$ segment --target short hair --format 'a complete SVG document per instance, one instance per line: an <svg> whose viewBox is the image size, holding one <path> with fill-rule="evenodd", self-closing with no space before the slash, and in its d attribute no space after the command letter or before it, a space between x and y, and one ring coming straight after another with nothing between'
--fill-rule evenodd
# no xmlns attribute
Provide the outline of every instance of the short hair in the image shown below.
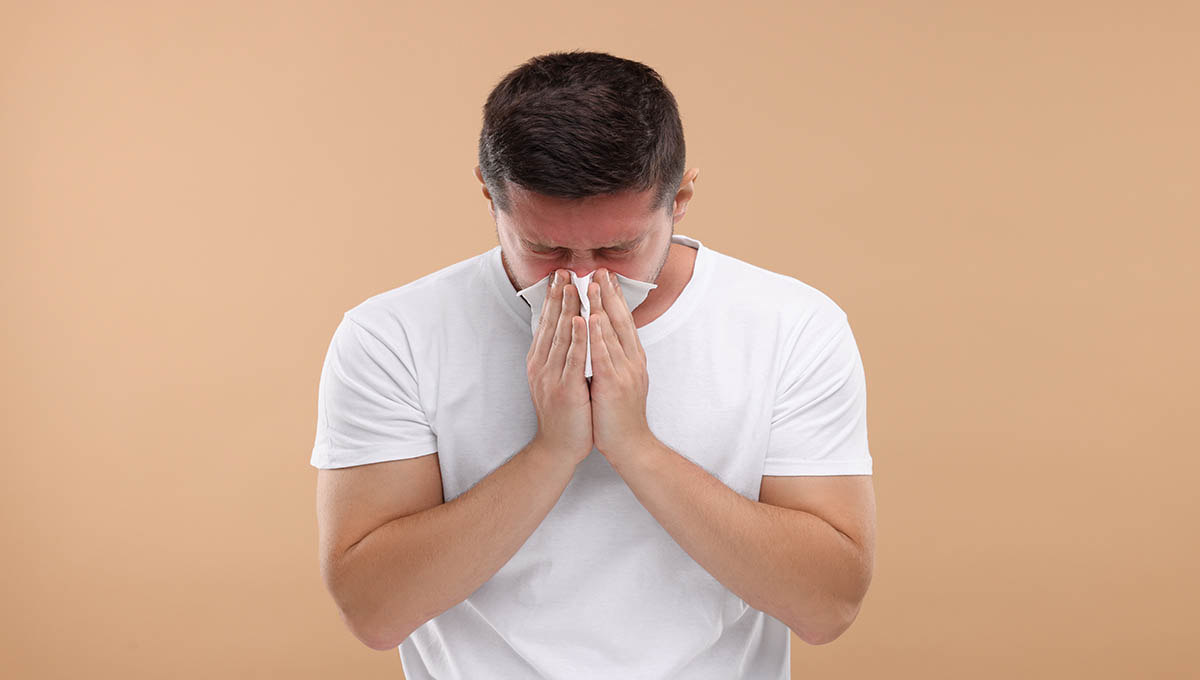
<svg viewBox="0 0 1200 680"><path fill-rule="evenodd" d="M575 50L535 56L505 75L486 98L477 155L481 173L497 210L512 213L508 182L545 196L575 198L654 189L652 208L670 210L685 169L685 142L676 100L656 71L645 64L601 52Z"/></svg>

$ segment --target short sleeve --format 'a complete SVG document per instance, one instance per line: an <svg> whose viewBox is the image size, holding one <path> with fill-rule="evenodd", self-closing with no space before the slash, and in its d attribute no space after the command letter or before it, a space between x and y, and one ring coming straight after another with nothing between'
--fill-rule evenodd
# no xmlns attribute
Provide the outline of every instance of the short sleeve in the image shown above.
<svg viewBox="0 0 1200 680"><path fill-rule="evenodd" d="M866 386L862 360L845 312L835 307L832 316L836 321L819 321L831 315L824 312L814 317L794 339L783 366L776 392L763 474L777 476L822 475L872 475L872 461L868 445L866 415Z"/></svg>
<svg viewBox="0 0 1200 680"><path fill-rule="evenodd" d="M411 352L403 337L386 342L347 313L336 328L326 354L319 382L316 437L310 463L319 469L338 468L428 455L437 451L437 439L419 403L417 377Z"/></svg>

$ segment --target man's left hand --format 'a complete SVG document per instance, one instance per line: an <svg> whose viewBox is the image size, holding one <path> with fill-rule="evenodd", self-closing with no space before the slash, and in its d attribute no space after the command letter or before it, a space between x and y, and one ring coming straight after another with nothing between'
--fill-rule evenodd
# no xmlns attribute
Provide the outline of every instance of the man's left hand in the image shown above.
<svg viewBox="0 0 1200 680"><path fill-rule="evenodd" d="M631 313L613 275L606 269L599 269L589 285L588 292L591 314L589 321L592 374L590 386L594 446L612 463L643 451L655 440L646 419L646 405L649 383L645 352L641 345Z"/></svg>

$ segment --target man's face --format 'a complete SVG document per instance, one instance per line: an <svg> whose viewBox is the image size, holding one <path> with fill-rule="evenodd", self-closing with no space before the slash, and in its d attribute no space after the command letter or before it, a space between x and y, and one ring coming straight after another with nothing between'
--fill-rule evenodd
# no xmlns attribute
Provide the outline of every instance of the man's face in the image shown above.
<svg viewBox="0 0 1200 680"><path fill-rule="evenodd" d="M572 270L580 277L603 267L635 280L655 282L667 259L674 220L666 210L649 210L653 191L571 199L547 197L509 184L513 214L496 211L495 217L502 258L507 273L516 290L524 289L560 268Z"/></svg>

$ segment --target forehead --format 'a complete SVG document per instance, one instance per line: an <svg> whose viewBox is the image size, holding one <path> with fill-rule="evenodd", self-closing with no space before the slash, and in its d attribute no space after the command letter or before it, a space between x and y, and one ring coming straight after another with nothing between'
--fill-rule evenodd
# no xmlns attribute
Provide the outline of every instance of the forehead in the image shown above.
<svg viewBox="0 0 1200 680"><path fill-rule="evenodd" d="M625 193L576 199L553 198L527 191L518 187L512 191L512 215L507 215L506 221L519 242L528 247L561 248L584 250L632 246L654 232L666 215L665 211L649 210L653 192Z"/></svg>

